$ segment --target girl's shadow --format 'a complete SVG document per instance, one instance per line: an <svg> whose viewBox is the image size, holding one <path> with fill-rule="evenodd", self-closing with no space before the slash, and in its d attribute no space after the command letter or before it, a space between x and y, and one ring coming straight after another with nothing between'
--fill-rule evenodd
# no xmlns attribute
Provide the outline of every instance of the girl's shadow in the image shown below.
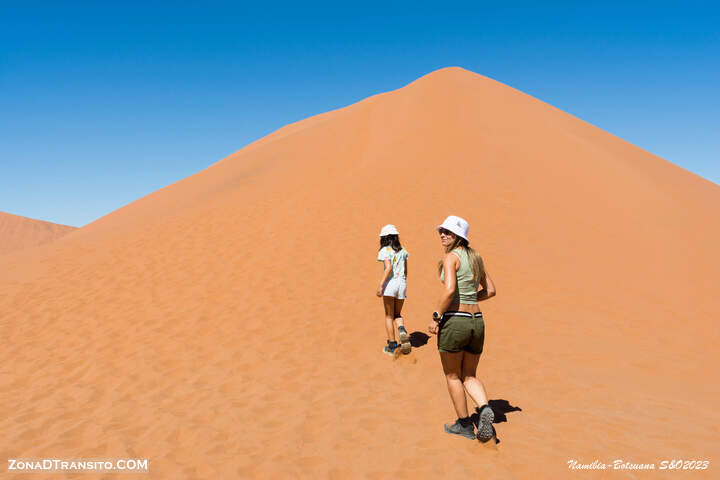
<svg viewBox="0 0 720 480"><path fill-rule="evenodd" d="M427 344L429 340L429 335L419 331L411 332L409 336L410 338L410 342L413 348L417 348L423 346Z"/></svg>

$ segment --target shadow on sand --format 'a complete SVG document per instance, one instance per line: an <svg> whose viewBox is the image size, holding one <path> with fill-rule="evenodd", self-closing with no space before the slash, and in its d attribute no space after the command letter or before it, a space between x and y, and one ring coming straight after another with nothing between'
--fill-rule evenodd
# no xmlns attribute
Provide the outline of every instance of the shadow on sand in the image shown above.
<svg viewBox="0 0 720 480"><path fill-rule="evenodd" d="M495 400L489 400L488 404L493 411L494 415L494 424L507 422L507 413L522 411L520 407L511 405L509 401L504 399L497 399ZM430 339L429 335L419 331L415 331L410 334L410 342L413 348L418 348L426 345ZM472 422L477 425L479 420L479 416L477 412L471 415ZM493 427L495 434L494 440L496 444L500 443L500 439L497 437L497 433Z"/></svg>
<svg viewBox="0 0 720 480"><path fill-rule="evenodd" d="M429 335L419 331L411 332L409 336L410 338L410 342L413 348L418 348L427 344L429 339Z"/></svg>
<svg viewBox="0 0 720 480"><path fill-rule="evenodd" d="M488 404L493 411L494 415L494 424L507 422L507 413L518 411L522 411L521 407L511 405L508 400L500 399L495 400L489 400ZM471 419L477 426L479 419L478 412L471 415ZM493 430L495 434L494 438L496 444L500 443L500 439L497 437L497 433L493 426Z"/></svg>

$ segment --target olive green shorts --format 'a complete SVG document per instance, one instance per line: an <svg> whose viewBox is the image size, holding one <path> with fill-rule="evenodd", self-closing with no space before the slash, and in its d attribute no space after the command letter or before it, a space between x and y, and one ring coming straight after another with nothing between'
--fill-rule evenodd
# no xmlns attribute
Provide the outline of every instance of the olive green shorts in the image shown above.
<svg viewBox="0 0 720 480"><path fill-rule="evenodd" d="M453 353L464 351L474 354L481 354L483 350L484 340L484 323L481 311L475 314L464 312L446 312L443 317L440 323L440 329L438 335L438 349L440 352Z"/></svg>

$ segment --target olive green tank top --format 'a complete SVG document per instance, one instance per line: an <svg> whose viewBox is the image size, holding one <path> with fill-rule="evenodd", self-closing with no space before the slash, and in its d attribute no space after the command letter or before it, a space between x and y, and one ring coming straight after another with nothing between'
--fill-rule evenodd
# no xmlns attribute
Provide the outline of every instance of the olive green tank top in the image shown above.
<svg viewBox="0 0 720 480"><path fill-rule="evenodd" d="M460 261L460 266L456 274L457 283L453 299L453 303L468 304L477 304L477 292L480 281L473 281L473 274L467 252L462 248L456 248L450 253L455 253L458 257ZM440 277L444 283L444 267Z"/></svg>

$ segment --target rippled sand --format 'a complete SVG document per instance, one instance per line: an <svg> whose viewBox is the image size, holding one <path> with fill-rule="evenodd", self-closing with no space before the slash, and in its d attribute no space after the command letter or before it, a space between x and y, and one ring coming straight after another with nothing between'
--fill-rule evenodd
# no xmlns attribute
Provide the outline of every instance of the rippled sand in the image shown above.
<svg viewBox="0 0 720 480"><path fill-rule="evenodd" d="M456 67L434 72L401 89L284 127L199 173L145 197L47 245L19 250L3 258L0 270L0 458L149 458L151 475L122 475L127 479L353 478L646 478L647 472L570 471L568 461L658 463L665 459L720 459L717 366L719 304L715 279L720 268L719 187L561 111L499 83ZM450 213L469 219L471 243L483 256L499 294L482 305L488 335L478 371L496 408L498 443L485 445L443 434L442 423L454 420L434 340L423 335L441 290L435 267L442 252L434 227ZM381 353L384 337L381 301L373 295L381 274L376 258L379 227L394 222L410 255L405 320L416 346L410 356L393 359ZM714 464L692 478L718 477ZM677 478L677 472L655 471L651 478ZM121 475L85 475L81 478L117 478ZM46 478L75 478L79 475L54 474Z"/></svg>

